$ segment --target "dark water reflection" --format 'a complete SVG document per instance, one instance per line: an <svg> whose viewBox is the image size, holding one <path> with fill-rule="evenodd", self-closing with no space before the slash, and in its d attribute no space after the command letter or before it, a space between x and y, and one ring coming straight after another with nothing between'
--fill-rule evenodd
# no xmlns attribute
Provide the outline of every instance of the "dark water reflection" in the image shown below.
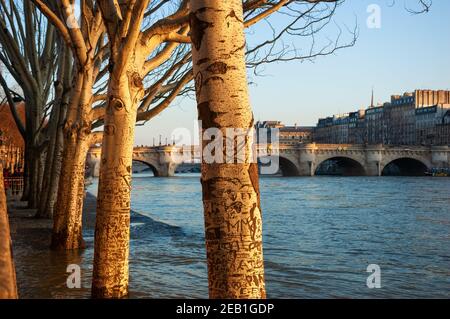
<svg viewBox="0 0 450 319"><path fill-rule="evenodd" d="M317 177L313 178L262 178L261 183L264 219L264 247L268 296L275 298L383 298L450 297L450 178L413 178ZM187 176L164 179L155 179L140 173L133 178L133 209L148 218L132 216L130 264L130 283L131 297L168 298L176 297L191 298L207 297L207 287L200 185L198 176ZM70 298L89 297L93 252L93 230L89 227L84 234L89 248L80 253L50 253L43 244L34 249L17 248L16 256L22 297ZM65 285L66 276L65 269L70 262L82 265L83 290L68 290ZM379 264L382 274L382 289L368 289L366 285L368 264ZM92 185L90 190L94 193L96 185Z"/></svg>

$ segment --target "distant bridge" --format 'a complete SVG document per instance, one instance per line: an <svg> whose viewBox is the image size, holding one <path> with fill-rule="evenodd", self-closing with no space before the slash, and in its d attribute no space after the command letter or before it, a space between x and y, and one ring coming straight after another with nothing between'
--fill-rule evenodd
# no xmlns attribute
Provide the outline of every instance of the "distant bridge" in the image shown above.
<svg viewBox="0 0 450 319"><path fill-rule="evenodd" d="M281 145L275 149L268 145L257 145L258 159L264 162L266 158L276 158L279 162L279 169L283 176L313 176L321 171L322 164L331 161L336 165L342 168L341 173L345 175L378 176L383 175L389 165L395 164L399 170L403 170L404 175L421 175L428 169L450 167L450 148L446 146L433 146L429 147L415 146L358 145L330 144L313 144ZM133 152L133 160L149 165L156 177L167 177L174 176L177 167L183 163L199 163L201 158L201 150L199 146L161 146L157 147L136 147ZM92 147L88 154L87 163L93 176L98 176L101 156L101 147Z"/></svg>

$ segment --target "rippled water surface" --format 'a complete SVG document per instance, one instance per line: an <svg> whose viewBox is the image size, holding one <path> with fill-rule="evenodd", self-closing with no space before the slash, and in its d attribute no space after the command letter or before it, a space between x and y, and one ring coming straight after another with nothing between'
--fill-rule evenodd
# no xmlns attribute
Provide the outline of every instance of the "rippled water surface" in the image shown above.
<svg viewBox="0 0 450 319"><path fill-rule="evenodd" d="M261 179L262 203L264 222L264 249L268 298L381 298L450 297L450 178L385 177L379 178L357 177L330 177L296 178L268 177ZM142 218L136 213L132 219L130 265L130 296L138 298L183 297L192 298L207 297L207 281L203 235L203 217L199 176L191 175L158 179L139 173L133 177L132 209L148 218ZM52 297L88 297L92 267L93 228L85 230L88 249L74 257L51 255L50 269L62 269L69 259L82 264L84 289L76 291L66 289L60 276L48 289L53 290ZM368 289L366 285L368 264L378 264L381 268L381 289ZM88 190L96 195L96 183ZM37 296L33 292L27 291L29 296Z"/></svg>

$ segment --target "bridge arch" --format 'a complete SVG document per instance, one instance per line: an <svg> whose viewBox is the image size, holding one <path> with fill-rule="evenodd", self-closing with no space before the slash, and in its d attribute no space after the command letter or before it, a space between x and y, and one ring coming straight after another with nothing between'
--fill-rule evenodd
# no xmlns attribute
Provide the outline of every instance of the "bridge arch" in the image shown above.
<svg viewBox="0 0 450 319"><path fill-rule="evenodd" d="M287 177L291 177L300 176L300 170L295 161L285 156L281 155L275 155L273 156L277 158L277 161L273 161L273 159L270 163L271 157L267 156L262 156L258 158L258 161L260 166L260 170L262 169L261 166L266 166L263 164L268 163L267 165L278 165L277 169L279 174L280 172L282 176ZM272 166L275 167L277 166ZM273 173L276 174L278 173Z"/></svg>
<svg viewBox="0 0 450 319"><path fill-rule="evenodd" d="M153 174L155 177L159 177L160 175L157 168L154 163L151 163L151 162L139 159L134 159L133 157L133 163L135 163L135 162L143 164L149 168L150 168L153 173ZM134 173L134 170L133 171Z"/></svg>
<svg viewBox="0 0 450 319"><path fill-rule="evenodd" d="M416 156L397 156L399 157L392 158L388 161L384 165L381 170L381 176L424 176L427 170L431 169L431 164L426 160Z"/></svg>
<svg viewBox="0 0 450 319"><path fill-rule="evenodd" d="M345 155L333 155L320 159L317 163L314 174L317 175L330 175L353 176L366 176L367 174L364 162L356 157Z"/></svg>

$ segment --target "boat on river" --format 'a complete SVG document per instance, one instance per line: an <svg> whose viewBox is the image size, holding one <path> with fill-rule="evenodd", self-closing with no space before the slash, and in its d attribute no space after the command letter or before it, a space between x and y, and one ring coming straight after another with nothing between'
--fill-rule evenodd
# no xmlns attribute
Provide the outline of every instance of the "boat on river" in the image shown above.
<svg viewBox="0 0 450 319"><path fill-rule="evenodd" d="M426 172L426 175L436 177L450 177L450 168L432 168L430 171Z"/></svg>

